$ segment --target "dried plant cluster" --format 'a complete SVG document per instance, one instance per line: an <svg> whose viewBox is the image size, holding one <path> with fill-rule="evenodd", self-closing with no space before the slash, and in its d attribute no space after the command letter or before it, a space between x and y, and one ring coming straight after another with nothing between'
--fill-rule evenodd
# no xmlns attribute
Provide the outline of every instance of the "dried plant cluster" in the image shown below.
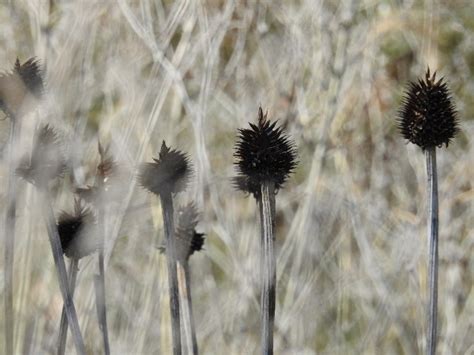
<svg viewBox="0 0 474 355"><path fill-rule="evenodd" d="M471 350L473 207L472 90L474 79L470 52L474 31L466 15L473 5L403 2L356 6L349 2L179 2L167 1L69 2L55 0L47 2L8 2L0 5L0 41L2 45L0 71L0 166L2 227L0 269L0 353L109 354L420 354L465 354Z"/></svg>

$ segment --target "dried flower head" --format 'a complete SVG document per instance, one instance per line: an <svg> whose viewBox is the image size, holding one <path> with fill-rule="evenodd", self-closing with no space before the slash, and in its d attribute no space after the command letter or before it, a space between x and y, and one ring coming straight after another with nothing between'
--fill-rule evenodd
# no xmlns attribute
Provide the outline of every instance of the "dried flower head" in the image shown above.
<svg viewBox="0 0 474 355"><path fill-rule="evenodd" d="M17 115L22 110L27 110L24 104L28 95L38 99L43 95L44 89L43 77L39 62L36 58L31 58L21 65L17 58L12 72L0 75L0 109L10 116Z"/></svg>
<svg viewBox="0 0 474 355"><path fill-rule="evenodd" d="M195 206L192 202L178 210L178 221L175 234L175 239L176 257L178 261L187 261L194 252L202 250L205 238L205 234L199 233L195 230L198 220L198 214ZM166 248L163 244L159 248L161 252L165 252Z"/></svg>
<svg viewBox="0 0 474 355"><path fill-rule="evenodd" d="M98 249L98 244L99 242L95 232L95 219L90 209L83 207L80 200L75 200L75 205L73 213L62 212L58 221L57 226L63 251L66 256L70 258L80 259L93 253Z"/></svg>
<svg viewBox="0 0 474 355"><path fill-rule="evenodd" d="M404 98L402 107L399 113L398 123L398 127L404 138L413 143L419 146L424 150L430 147L441 147L444 143L447 147L458 131L458 121L456 115L456 111L448 88L442 78L436 82L436 72L431 77L429 67L425 76L425 80L421 79L410 84Z"/></svg>
<svg viewBox="0 0 474 355"><path fill-rule="evenodd" d="M166 146L165 141L163 141L159 155L159 159L153 159L154 163L146 163L142 164L139 174L139 181L142 187L157 195L165 193L177 193L182 191L185 189L190 177L192 171L188 157L183 153L177 150L172 150Z"/></svg>
<svg viewBox="0 0 474 355"><path fill-rule="evenodd" d="M63 176L66 170L66 164L65 159L62 153L58 137L56 131L48 124L39 128L35 134L31 158L25 157L21 160L19 167L17 169L17 174L27 181L39 187L43 187L47 185L48 182L57 177Z"/></svg>
<svg viewBox="0 0 474 355"><path fill-rule="evenodd" d="M276 127L276 122L271 123L267 118L267 114L264 115L261 106L258 113L258 125L250 123L250 129L239 129L238 141L236 144L234 155L238 171L238 176L234 178L234 185L242 191L252 193L255 197L259 196L261 183L271 181L275 184L275 188L278 189L284 184L290 174L296 166L296 150L293 143L289 139L283 132L282 127Z"/></svg>

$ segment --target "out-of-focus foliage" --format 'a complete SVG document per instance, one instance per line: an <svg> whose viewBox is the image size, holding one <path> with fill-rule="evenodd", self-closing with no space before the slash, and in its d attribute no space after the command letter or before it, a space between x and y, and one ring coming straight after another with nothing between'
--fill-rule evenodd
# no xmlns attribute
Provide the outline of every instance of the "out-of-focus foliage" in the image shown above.
<svg viewBox="0 0 474 355"><path fill-rule="evenodd" d="M406 83L424 75L428 66L447 81L457 107L461 134L439 153L440 231L439 350L441 354L463 354L472 352L474 216L474 150L471 138L474 132L474 4L471 0L433 1L335 1L301 0L273 1L192 1L142 0L68 1L6 0L0 4L0 68L11 69L17 56L22 61L35 55L43 64L46 84L43 105L23 119L21 153L30 152L34 127L42 122L53 125L63 133L71 173L53 189L56 211L72 209L74 187L93 185L98 162L97 139L108 146L123 171L122 188L115 189L106 216L107 302L112 353L169 353L171 349L165 256L158 253L163 231L159 201L137 187L136 168L158 154L162 140L188 154L195 168L191 186L178 196L177 205L194 200L202 218L196 230L206 233L205 250L190 260L194 308L199 346L203 354L246 354L259 353L259 228L254 200L232 188L233 149L238 129L255 122L259 105L283 126L298 147L299 165L277 198L277 299L274 349L281 354L421 354L424 342L426 287L426 204L424 156L419 148L406 144L396 129L396 118ZM62 304L36 194L29 184L19 181L14 283L16 350L21 353L54 352ZM102 345L94 307L93 276L98 264L93 256L83 258L75 295L80 323L89 352L99 354ZM0 120L0 181L5 182L8 170L5 157L9 120Z"/></svg>

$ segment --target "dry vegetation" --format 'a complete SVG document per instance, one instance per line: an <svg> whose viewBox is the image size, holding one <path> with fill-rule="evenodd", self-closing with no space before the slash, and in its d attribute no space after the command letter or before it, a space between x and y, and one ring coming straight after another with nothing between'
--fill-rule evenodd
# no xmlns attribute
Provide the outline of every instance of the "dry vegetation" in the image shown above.
<svg viewBox="0 0 474 355"><path fill-rule="evenodd" d="M425 164L418 147L406 144L396 129L395 117L406 82L423 75L428 65L448 80L457 104L462 131L449 148L438 152L440 209L439 354L472 354L474 321L474 148L470 138L474 131L474 4L471 0L383 1L317 1L313 0L263 1L197 1L143 0L70 1L5 0L0 6L0 68L8 70L18 58L38 57L44 65L47 92L40 108L25 118L21 139L23 151L31 149L33 131L38 122L49 122L61 131L72 172L54 188L54 211L73 208L72 186L92 184L98 159L97 140L109 145L121 168L122 186L107 207L106 232L106 276L108 320L112 353L170 353L171 345L165 257L159 253L156 233L163 234L160 203L136 185L136 166L156 156L163 141L190 154L195 170L191 187L177 198L181 205L193 200L202 213L198 230L207 234L205 249L190 260L197 337L202 354L255 354L259 348L259 228L254 200L232 188L234 142L239 128L256 121L258 105L268 109L270 119L278 119L298 145L299 165L277 199L277 303L275 325L275 351L279 354L421 354L424 346L427 265ZM17 353L52 353L56 343L62 304L37 194L29 184L19 181L14 277L15 341ZM101 353L102 345L94 303L93 276L97 268L95 256L81 262L75 296L80 324L89 353ZM1 154L0 179L3 187L9 169L5 156L10 121L0 121ZM75 351L69 338L68 351Z"/></svg>

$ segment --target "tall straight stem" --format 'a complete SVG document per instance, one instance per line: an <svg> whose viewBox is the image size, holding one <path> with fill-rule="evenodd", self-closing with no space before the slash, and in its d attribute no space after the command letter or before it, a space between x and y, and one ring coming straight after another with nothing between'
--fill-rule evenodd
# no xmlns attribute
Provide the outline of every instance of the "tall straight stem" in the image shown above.
<svg viewBox="0 0 474 355"><path fill-rule="evenodd" d="M426 149L427 176L428 186L428 204L429 208L428 227L429 257L429 293L428 316L427 355L435 355L437 342L437 310L438 288L438 207L438 190L437 175L436 152L436 146Z"/></svg>
<svg viewBox="0 0 474 355"><path fill-rule="evenodd" d="M10 114L10 126L8 150L8 158L9 172L7 186L7 208L4 225L4 238L5 242L4 253L4 261L5 259L4 271L5 315L4 319L5 339L5 350L7 355L13 354L14 350L13 340L14 334L13 291L13 276L14 254L15 231L16 211L16 190L15 167L15 159L14 157L16 141L20 131L21 124L14 115Z"/></svg>
<svg viewBox="0 0 474 355"><path fill-rule="evenodd" d="M187 260L178 261L177 266L180 300L180 311L182 318L187 351L188 354L198 355L198 349L195 326L192 307L192 300L190 282L189 264Z"/></svg>
<svg viewBox="0 0 474 355"><path fill-rule="evenodd" d="M98 257L99 275L94 278L94 282L96 293L96 305L100 330L101 330L102 334L105 355L110 355L110 347L109 342L107 321L106 308L105 285L105 266L104 259L105 237L105 207L102 198L99 202L99 219L98 223L100 231L100 239ZM101 183L99 187L101 191L103 191L103 187Z"/></svg>
<svg viewBox="0 0 474 355"><path fill-rule="evenodd" d="M261 308L262 336L261 340L262 354L266 355L273 354L273 335L275 311L276 273L274 248L275 208L275 187L273 182L266 182L261 185L261 195L257 200L260 214L261 230L261 281L262 285L261 296Z"/></svg>
<svg viewBox="0 0 474 355"><path fill-rule="evenodd" d="M45 205L45 214L44 216L47 227L49 239L56 268L59 284L64 306L66 310L67 319L74 341L77 353L81 355L85 355L85 347L79 325L76 311L68 283L67 273L63 256L63 251L61 245L59 236L53 211L46 191L42 191L42 199Z"/></svg>
<svg viewBox="0 0 474 355"><path fill-rule="evenodd" d="M180 355L182 351L181 346L180 319L179 290L177 272L177 265L174 235L173 203L173 202L171 193L162 193L160 197L162 208L165 236L166 253L168 270L168 275L170 299L171 322L172 327L173 349L173 355Z"/></svg>
<svg viewBox="0 0 474 355"><path fill-rule="evenodd" d="M65 349L66 345L68 324L67 320L66 309L64 305L63 305L60 323L59 337L58 344L58 355L62 355L65 353ZM69 265L68 278L69 288L71 293L71 297L74 297L75 287L77 278L78 268L78 264L79 260L76 258L72 258Z"/></svg>

